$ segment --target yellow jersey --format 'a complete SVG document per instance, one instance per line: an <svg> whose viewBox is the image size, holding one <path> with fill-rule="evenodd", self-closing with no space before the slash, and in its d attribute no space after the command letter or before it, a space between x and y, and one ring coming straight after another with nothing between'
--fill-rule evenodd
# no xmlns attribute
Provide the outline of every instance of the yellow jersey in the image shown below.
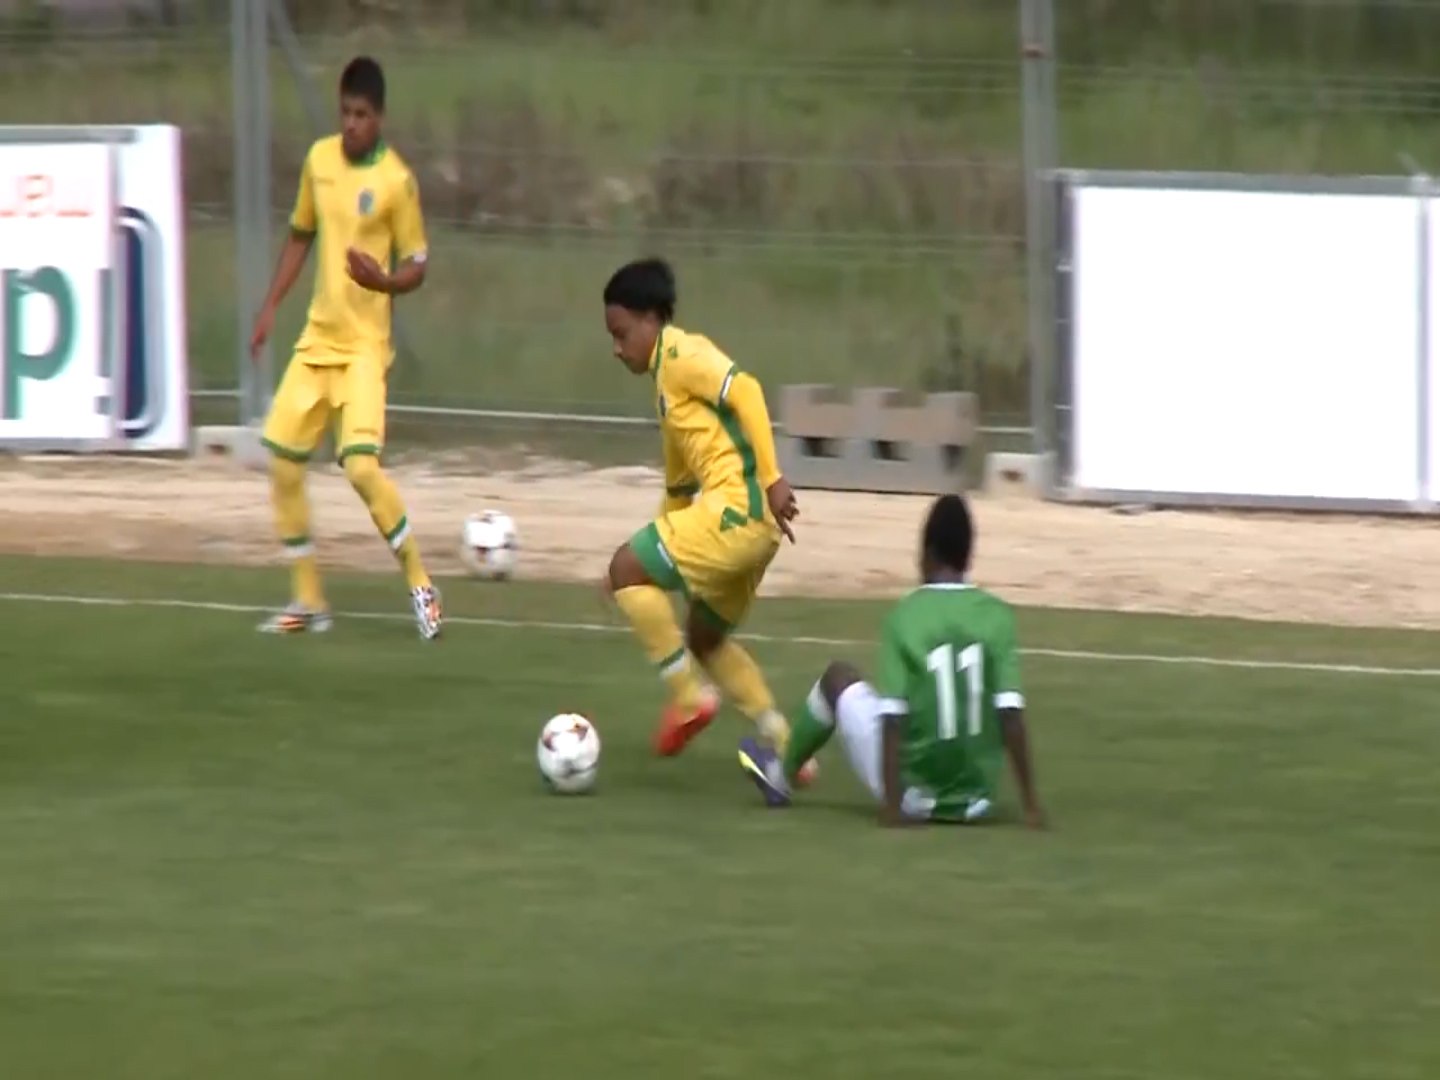
<svg viewBox="0 0 1440 1080"><path fill-rule="evenodd" d="M354 163L345 156L339 134L315 141L305 159L290 225L295 232L314 235L317 255L313 296L296 352L307 364L343 364L359 354L379 355L388 366L394 354L391 336L393 297L361 288L348 275L346 253L352 246L374 257L383 268L397 262L425 259L426 241L418 191L413 175L398 154L381 143L366 159Z"/></svg>
<svg viewBox="0 0 1440 1080"><path fill-rule="evenodd" d="M658 335L650 366L656 388L656 407L661 426L665 463L667 499L682 499L699 493L722 496L727 504L753 521L774 522L761 486L773 482L774 477L760 477L754 443L746 434L747 419L734 409L729 399L739 371L729 357L704 336L666 325ZM763 423L762 440L769 441L768 416L755 418Z"/></svg>

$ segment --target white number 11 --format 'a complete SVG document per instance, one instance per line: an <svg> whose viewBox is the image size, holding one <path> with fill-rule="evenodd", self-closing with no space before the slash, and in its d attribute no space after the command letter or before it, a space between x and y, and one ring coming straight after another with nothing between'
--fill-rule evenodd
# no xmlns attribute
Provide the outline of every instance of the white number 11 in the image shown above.
<svg viewBox="0 0 1440 1080"><path fill-rule="evenodd" d="M956 691L956 674L963 675L966 683L966 709L967 735L977 737L981 733L984 653L982 646L976 642L957 653L950 643L937 647L927 655L927 669L935 675L938 707L938 735L943 741L958 738L958 701Z"/></svg>

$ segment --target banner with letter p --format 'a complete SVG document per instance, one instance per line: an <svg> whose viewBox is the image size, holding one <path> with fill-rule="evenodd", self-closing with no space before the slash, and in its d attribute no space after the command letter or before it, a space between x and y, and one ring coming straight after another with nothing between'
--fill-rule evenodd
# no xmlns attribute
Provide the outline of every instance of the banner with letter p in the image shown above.
<svg viewBox="0 0 1440 1080"><path fill-rule="evenodd" d="M106 144L78 143L70 144L0 144L0 442L23 444L27 442L81 446L113 440L116 431L114 391L111 367L115 322L114 271L117 251L115 150Z"/></svg>

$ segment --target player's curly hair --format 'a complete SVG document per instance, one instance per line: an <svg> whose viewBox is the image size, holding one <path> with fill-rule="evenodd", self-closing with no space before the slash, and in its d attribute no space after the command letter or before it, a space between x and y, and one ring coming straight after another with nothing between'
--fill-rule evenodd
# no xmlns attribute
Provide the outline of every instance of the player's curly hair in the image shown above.
<svg viewBox="0 0 1440 1080"><path fill-rule="evenodd" d="M648 257L627 263L614 272L604 288L603 301L606 306L618 306L635 313L653 314L666 324L673 320L677 299L676 277L668 261L658 257Z"/></svg>
<svg viewBox="0 0 1440 1080"><path fill-rule="evenodd" d="M357 56L348 63L342 73L340 84L341 96L361 98L366 101L379 113L385 110L386 86L384 73L378 61L368 56Z"/></svg>
<svg viewBox="0 0 1440 1080"><path fill-rule="evenodd" d="M960 495L949 494L939 497L931 508L924 527L922 540L924 551L932 561L957 573L963 574L968 570L971 557L974 533L972 519L966 502Z"/></svg>

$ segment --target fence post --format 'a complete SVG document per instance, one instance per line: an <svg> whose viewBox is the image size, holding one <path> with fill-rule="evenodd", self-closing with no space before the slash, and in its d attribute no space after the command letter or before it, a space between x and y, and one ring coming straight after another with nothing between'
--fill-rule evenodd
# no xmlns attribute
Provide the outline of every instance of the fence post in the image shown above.
<svg viewBox="0 0 1440 1080"><path fill-rule="evenodd" d="M236 260L237 370L239 385L239 423L247 424L263 415L271 386L271 347L267 344L258 364L252 362L248 348L251 323L265 294L270 268L270 128L267 5L239 0L231 0L231 37L235 256Z"/></svg>
<svg viewBox="0 0 1440 1080"><path fill-rule="evenodd" d="M1034 454L1044 455L1054 451L1051 399L1055 376L1054 277L1054 173L1058 166L1054 0L1019 0L1022 98L1023 164L1025 175L1027 278L1027 348L1030 376L1030 418Z"/></svg>

